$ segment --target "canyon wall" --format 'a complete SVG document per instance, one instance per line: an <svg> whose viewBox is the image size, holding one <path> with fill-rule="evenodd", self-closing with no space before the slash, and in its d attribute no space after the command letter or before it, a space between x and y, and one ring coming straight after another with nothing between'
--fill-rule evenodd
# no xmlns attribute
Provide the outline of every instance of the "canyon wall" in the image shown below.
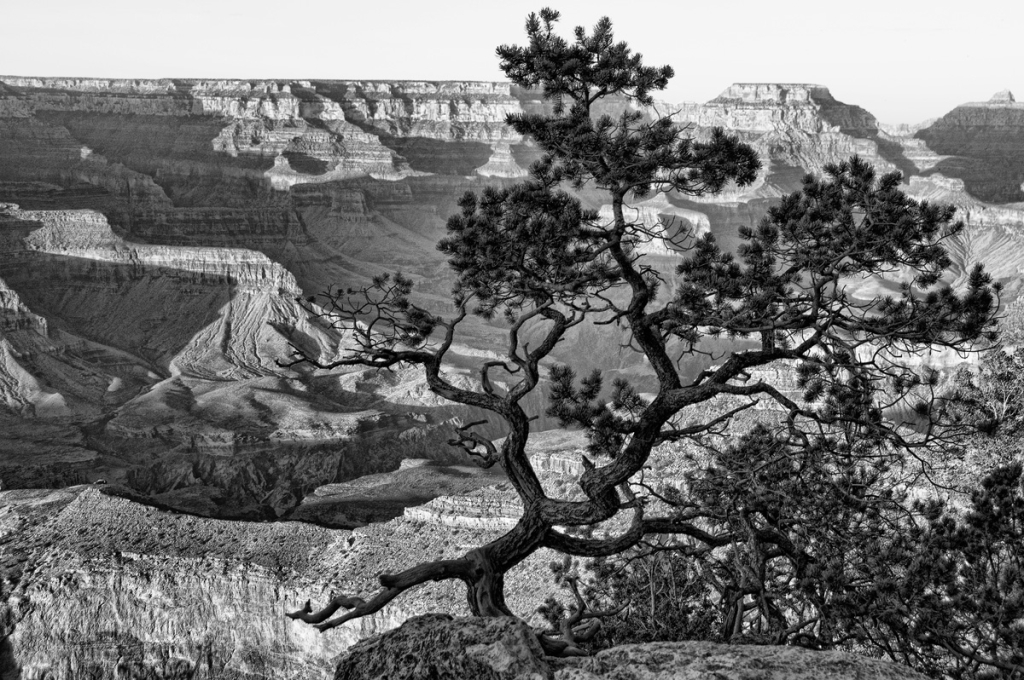
<svg viewBox="0 0 1024 680"><path fill-rule="evenodd" d="M1016 102L1010 91L1002 91L988 101L963 104L915 133L914 137L945 157L933 167L932 172L964 180L966 190L982 201L1001 203L1024 201L1024 103Z"/></svg>
<svg viewBox="0 0 1024 680"><path fill-rule="evenodd" d="M672 118L680 123L692 126L698 134L717 126L736 133L757 150L766 166L758 183L743 192L727 192L711 201L728 201L743 197L775 197L798 187L797 182L804 171L819 175L826 164L840 162L855 154L867 159L881 171L910 170L914 167L900 147L885 136L874 116L861 107L845 104L835 99L825 86L810 84L737 83L727 88L721 95L703 104L685 104L678 107Z"/></svg>
<svg viewBox="0 0 1024 680"><path fill-rule="evenodd" d="M0 653L0 677L27 680L133 677L215 679L323 678L329 675L336 656L359 639L393 628L412 615L433 611L466 615L462 585L451 583L429 584L411 592L379 614L357 620L325 634L283 615L310 600L319 607L338 591L368 597L377 589L375 574L403 569L425 559L458 557L468 547L497 536L493 527L461 525L458 533L436 518L411 516L353 531L327 529L297 522L261 523L215 520L172 513L101 493L96 487L77 487L59 491L0 491L0 568L4 577ZM508 605L529 620L540 595L555 591L546 565L554 556L542 551L508 574Z"/></svg>
<svg viewBox="0 0 1024 680"><path fill-rule="evenodd" d="M442 587L333 643L279 617L280 611L344 585L367 593L372 575L436 554L453 554L509 527L519 508L502 480L467 472L465 456L445 445L455 426L481 417L432 395L418 370L326 372L287 364L294 344L328 361L337 357L347 338L298 301L325 289L359 288L381 272L400 270L415 281L417 302L437 314L450 314L451 276L435 246L462 193L516 181L539 153L504 124L506 114L544 110L539 94L501 83L398 81L113 80L0 77L0 457L2 554L16 576L5 593L15 630L0 645L0 668L20 663L26 678L202 669L198 677L316 677L350 641L421 611L444 609L463 597ZM982 261L1006 286L1007 301L1020 297L1024 209L1015 158L1024 137L1013 97L964 106L925 126L887 126L814 84L735 84L707 104L657 105L702 138L721 125L758 149L765 166L754 185L699 199L674 194L650 196L629 213L649 235L638 246L668 278L689 240L709 233L735 249L737 227L754 225L775 199L799 187L802 176L858 153L884 172L899 169L912 196L955 204L968 227L949 246L955 264L948 283L959 286L972 263ZM650 369L596 326L573 328L554 357L645 385ZM462 325L450 379L472 388L480 363L499 356L504 329L474 317ZM532 454L547 488L571 498L581 465L576 443L554 442ZM542 555L537 570L517 581L509 600L525 616L537 602L530 589L548 581ZM108 494L82 488L66 492L12 491L101 481ZM248 520L295 519L341 527L388 521L350 530ZM602 196L585 188L579 196L606 219ZM888 289L874 280L856 284L861 296ZM503 434L493 421L480 428L490 438ZM951 368L956 356L927 359ZM541 394L529 412L545 411Z"/></svg>
<svg viewBox="0 0 1024 680"><path fill-rule="evenodd" d="M297 183L330 181L360 176L394 180L418 172L444 172L449 169L471 175L478 166L486 176L519 176L523 171L513 159L509 146L523 141L504 124L505 115L523 110L506 83L390 81L223 81L177 80L149 81L0 77L0 117L12 119L39 117L58 123L70 122L75 127L94 127L96 116L135 116L155 127L199 126L190 120L200 118L224 121L214 137L205 141L210 151L237 159L269 160L263 171L275 188L284 189ZM167 124L165 118L179 118L189 122ZM93 132L90 138L102 142L110 139L101 139Z"/></svg>
<svg viewBox="0 0 1024 680"><path fill-rule="evenodd" d="M296 301L301 291L290 271L261 252L239 248L138 243L118 236L103 213L93 210L23 210L14 204L0 205L0 272L3 327L0 331L0 395L5 426L0 434L0 478L5 487L68 485L102 478L125 485L170 507L216 516L273 517L289 511L315 486L396 468L404 456L426 456L448 461L459 457L444 445L452 430L446 421L465 412L439 403L393 403L390 395L354 387L358 379L316 375L280 365L290 356L292 341L330 359L345 336L316 322ZM25 418L51 421L34 425Z"/></svg>
<svg viewBox="0 0 1024 680"><path fill-rule="evenodd" d="M312 318L294 300L329 288L360 287L381 271L401 270L415 281L418 302L436 313L448 313L451 278L435 245L463 192L520 178L537 150L503 124L506 114L544 110L538 93L500 83L402 81L130 80L0 77L0 202L0 278L3 282L0 392L5 415L25 452L56 441L74 460L134 450L161 474L132 475L138 490L180 494L175 485L258 489L261 485L227 483L239 471L185 473L196 455L264 456L279 446L294 454L407 427L410 403L429 404L428 430L457 415L414 381L406 388L376 386L373 398L361 393L357 381L330 383L301 367L281 367L294 343L329 360L345 339ZM859 152L883 171L900 169L916 197L955 202L969 227L952 245L955 286L974 261L985 261L1014 297L1020 285L1020 268L1012 254L1020 247L1024 222L1019 206L989 204L973 196L966 181L942 172L948 150L931 148L927 131L962 124L967 114L953 114L926 127L883 126L865 109L840 102L821 84L736 84L708 103L667 108L700 139L721 125L755 146L765 163L756 184L699 200L669 193L637 204L633 216L649 235L637 246L668 274L688 240L711 232L730 249L737 245L736 228L755 223L775 198L799 186L801 176ZM587 369L598 366L641 383L650 378L642 362L601 343L597 329L582 326L555 353ZM971 128L1012 136L1016 105L1008 94L992 103L962 107L976 118ZM494 327L473 318L465 323L457 352L470 364L499 341ZM244 478L281 478L274 474L246 459ZM45 416L49 422L29 437L20 419ZM607 218L598 194L582 192L583 201ZM321 466L316 483L344 481ZM281 499L303 494L301 488L275 489ZM52 465L37 480L55 479ZM69 482L83 473L72 466Z"/></svg>

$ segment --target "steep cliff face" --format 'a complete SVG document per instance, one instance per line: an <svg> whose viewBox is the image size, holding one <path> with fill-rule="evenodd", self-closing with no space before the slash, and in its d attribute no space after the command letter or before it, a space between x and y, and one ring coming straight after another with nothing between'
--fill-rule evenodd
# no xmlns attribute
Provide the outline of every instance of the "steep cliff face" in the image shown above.
<svg viewBox="0 0 1024 680"><path fill-rule="evenodd" d="M25 680L136 677L245 678L255 680L328 677L335 657L359 639L395 627L409 616L430 611L466 614L460 586L448 583L430 585L409 594L377 616L368 617L325 634L282 615L306 602L324 603L333 591L367 595L376 589L375 574L409 566L421 560L461 555L463 544L486 540L492 533L465 529L455 538L447 527L405 519L351 532L295 523L229 522L177 515L80 487L66 491L0 492L0 564L5 578L3 661ZM509 605L526 615L543 598L547 555L536 555L508 577Z"/></svg>
<svg viewBox="0 0 1024 680"><path fill-rule="evenodd" d="M12 131L8 137L48 138L55 159L84 161L91 153L157 178L159 185L177 202L207 200L194 184L197 165L205 175L224 174L216 168L230 167L236 178L262 179L281 189L307 182L322 182L362 176L393 180L419 172L514 177L524 172L523 141L504 124L506 114L540 110L545 106L536 93L502 83L394 81L221 81L175 80L147 81L2 77L4 88L0 95L0 118ZM880 168L916 173L927 150L894 140L865 109L837 101L824 86L810 84L737 83L708 103L675 106L677 120L695 125L698 131L720 126L742 133L774 163L771 175L792 166L819 172L822 165L858 153L873 160ZM1016 105L1008 92L990 103L966 105L916 134L939 154L957 156L960 164L998 146L1012 157L1006 141L1019 137L1013 118ZM792 187L792 178L778 177L783 183L774 189L766 174L758 194L767 197ZM107 120L115 119L121 136L135 140L131 148L114 143ZM986 200L1007 200L988 189L976 194ZM191 164L191 180L170 159ZM1017 192L1021 182L1005 178Z"/></svg>
<svg viewBox="0 0 1024 680"><path fill-rule="evenodd" d="M32 313L22 302L16 292L12 290L0 278L0 407L23 417L40 417L49 418L65 416L72 411L64 395L50 387L38 369L40 365L54 362L51 356L62 354L66 347L65 343L50 341L45 318ZM72 366L66 366L73 378L84 379L80 371L74 376Z"/></svg>
<svg viewBox="0 0 1024 680"><path fill-rule="evenodd" d="M331 657L368 632L388 628L398 621L370 620L329 637L283 617L283 611L310 598L324 598L325 566L350 548L349 535L304 525L224 522L175 515L79 488L70 502L46 492L2 492L9 515L19 516L5 537L3 557L7 583L6 608L14 629L6 638L8 662L20 668L21 678L111 678L124 676L223 678L322 677ZM50 512L37 510L44 503Z"/></svg>
<svg viewBox="0 0 1024 680"><path fill-rule="evenodd" d="M330 284L353 285L382 266L404 266L404 253L430 253L461 188L450 184L457 177L519 178L530 159L521 140L503 124L506 114L545 108L537 93L496 83L392 81L114 81L82 79L0 78L6 85L0 96L0 121L19 126L21 158L28 166L32 144L45 147L62 161L38 169L34 179L56 181L67 190L71 178L103 187L116 207L105 210L116 227L135 237L158 243L255 247L288 266L308 293ZM802 174L859 152L884 170L918 171L908 154L919 160L930 154L918 141L881 131L873 116L861 108L839 102L823 86L803 84L735 84L709 103L682 105L676 117L702 135L713 126L725 126L756 146L768 162L760 179L748 190L730 189L710 201L734 208L737 201L757 201L758 213L772 199L796 187ZM352 236L369 231L377 244L393 225L400 227L402 247L390 248L395 262L381 262L366 249L352 253ZM386 205L377 184L402 184L406 206ZM708 219L707 228L728 238L733 219L720 224L697 208ZM446 176L427 191L423 182L422 172ZM648 244L653 253L672 254L659 237ZM705 228L701 215L680 215L698 229ZM299 187L323 184L323 191L300 195ZM363 192L355 212L350 198L352 190ZM694 208L669 197L669 203L693 212ZM40 127L37 135L21 129L31 125ZM424 272L442 264L434 257ZM408 239L409 230L424 240ZM30 141L42 135L51 141Z"/></svg>
<svg viewBox="0 0 1024 680"><path fill-rule="evenodd" d="M317 91L341 103L346 113L354 122L363 123L391 137L418 137L449 140L458 139L485 142L507 141L518 142L521 138L504 124L507 114L521 112L520 100L512 95L510 85L505 83L471 82L367 81L336 83L319 81L313 85Z"/></svg>
<svg viewBox="0 0 1024 680"><path fill-rule="evenodd" d="M1021 185L1024 180L1024 103L1016 102L1009 90L997 94L989 101L963 104L916 133L915 137L925 142L936 153L948 156L934 166L934 171L949 177L962 178L968 191L983 201L1002 203L1024 201L1024 190Z"/></svg>
<svg viewBox="0 0 1024 680"><path fill-rule="evenodd" d="M38 280L48 276L47 287L58 286L58 273L42 265L47 253L101 253L114 241L103 217L97 213L83 213L80 220L71 213L45 213L45 225L38 213L18 210L13 204L0 204L0 288L0 407L26 418L60 418L75 415L97 416L105 407L123 403L156 377L138 359L70 332L58 321L35 306L37 287L22 285L28 276ZM27 299L18 290L27 291Z"/></svg>
<svg viewBox="0 0 1024 680"><path fill-rule="evenodd" d="M0 274L16 289L33 309L38 309L70 331L146 359L166 371L176 356L198 340L204 347L210 338L194 336L223 313L228 323L249 320L248 326L237 330L253 332L238 336L239 343L259 342L259 328L272 320L273 300L289 301L300 293L293 275L261 253L247 250L157 246L126 242L114 233L103 214L93 211L25 211L9 204L0 213L1 249ZM247 357L254 369L277 358L258 355ZM221 348L232 351L223 330Z"/></svg>

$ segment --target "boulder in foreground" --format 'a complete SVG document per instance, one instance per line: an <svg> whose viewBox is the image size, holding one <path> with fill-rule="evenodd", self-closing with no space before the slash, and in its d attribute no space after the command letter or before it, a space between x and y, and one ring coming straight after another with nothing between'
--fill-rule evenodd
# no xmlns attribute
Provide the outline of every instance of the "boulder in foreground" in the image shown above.
<svg viewBox="0 0 1024 680"><path fill-rule="evenodd" d="M409 619L400 627L381 635L359 642L351 648L338 665L335 680L438 680L444 678L464 678L478 680L551 680L553 671L544 660L542 649L531 629L517 618L456 618L443 614L427 614Z"/></svg>

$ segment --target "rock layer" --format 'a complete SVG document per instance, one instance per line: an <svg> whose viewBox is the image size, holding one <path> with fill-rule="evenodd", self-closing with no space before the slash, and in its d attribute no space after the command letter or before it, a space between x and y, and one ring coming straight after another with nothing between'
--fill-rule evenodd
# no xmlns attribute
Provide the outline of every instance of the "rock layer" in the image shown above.
<svg viewBox="0 0 1024 680"><path fill-rule="evenodd" d="M522 140L504 124L506 115L523 111L520 103L506 83L398 81L236 81L166 80L161 81L0 77L0 118L23 119L48 113L54 121L68 121L68 114L166 118L203 117L231 121L206 142L212 150L235 157L252 156L276 159L267 175L274 187L284 189L297 183L333 180L356 176L397 179L413 172L397 153L403 139L416 138L460 144L473 143L497 144L495 158L480 170L483 175L515 176L522 172L511 159L508 145Z"/></svg>

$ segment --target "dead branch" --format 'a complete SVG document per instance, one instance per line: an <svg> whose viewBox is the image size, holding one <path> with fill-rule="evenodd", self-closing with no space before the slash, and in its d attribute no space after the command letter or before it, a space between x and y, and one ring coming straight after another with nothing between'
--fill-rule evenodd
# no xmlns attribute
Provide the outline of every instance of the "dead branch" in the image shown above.
<svg viewBox="0 0 1024 680"><path fill-rule="evenodd" d="M400 573L392 575L383 574L378 578L383 588L369 601L353 596L340 595L334 598L323 608L314 612L308 600L302 609L285 614L290 618L313 624L315 628L323 632L343 624L350 620L369 615L378 611L403 592L421 583L465 576L472 566L469 560L464 558L455 560L440 560L418 565ZM332 615L343 607L350 610L346 613L332 619Z"/></svg>
<svg viewBox="0 0 1024 680"><path fill-rule="evenodd" d="M488 469L500 460L500 454L493 442L477 433L471 431L472 428L479 425L486 424L487 420L480 420L456 427L459 437L447 440L450 446L461 448L474 459L475 463L481 468ZM482 451L477 447L482 447Z"/></svg>

